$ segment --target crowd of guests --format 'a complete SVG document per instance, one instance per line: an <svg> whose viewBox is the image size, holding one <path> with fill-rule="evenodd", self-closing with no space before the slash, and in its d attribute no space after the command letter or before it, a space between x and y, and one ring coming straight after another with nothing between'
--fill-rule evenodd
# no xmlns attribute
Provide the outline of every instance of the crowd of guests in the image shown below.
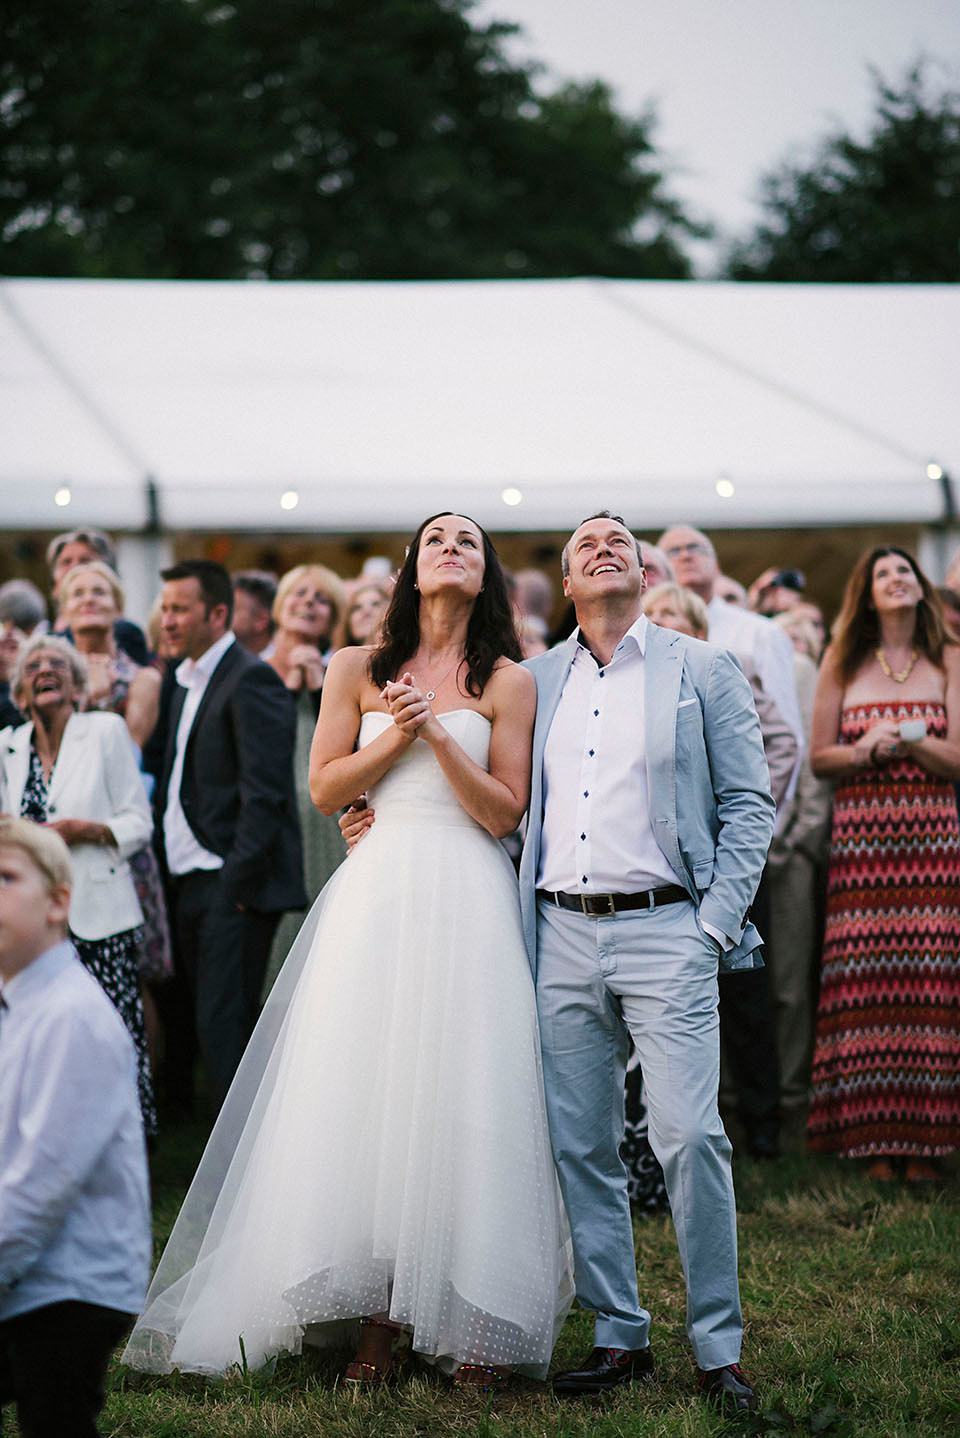
<svg viewBox="0 0 960 1438"><path fill-rule="evenodd" d="M2 809L52 824L72 848L76 865L71 933L85 964L102 982L137 1043L140 1093L147 1135L158 1131L153 1070L161 1072L170 1113L191 1111L197 1041L221 1051L223 1036L207 1039L198 1009L219 1006L191 991L189 951L211 892L208 876L201 885L182 876L220 871L216 845L168 862L161 880L164 833L154 839L151 800L176 849L182 795L156 793L183 673L230 632L239 649L265 663L294 702L256 717L253 749L290 778L295 814L288 817L291 853L299 845L283 908L273 907L255 936L233 1048L239 1050L265 989L270 989L308 908L347 852L336 819L323 815L310 800L310 747L331 654L345 646L373 643L391 595L393 581L384 560L346 581L323 565L300 565L283 575L245 569L229 577L215 565L165 580L164 590L196 592L200 638L185 636L160 596L147 625L149 638L123 614L124 597L110 538L95 529L57 535L48 548L50 606L34 584L14 578L0 587L0 724L4 734ZM866 674L870 702L891 732L916 695L933 740L934 680L960 624L960 565L935 592L909 558L902 560L923 587L912 622L929 650L902 676L895 666L880 675L887 692L870 691L875 652L913 653L913 642L880 646L869 569L853 575L860 598L846 600L827 673L832 706L815 726L815 693L828 634L824 614L797 569L767 569L747 588L725 574L707 535L686 525L642 546L647 588L643 608L652 621L735 652L751 684L761 724L778 824L754 911L766 940L766 969L721 980L723 1097L728 1113L735 1113L755 1157L776 1157L783 1128L795 1135L807 1121L823 955L822 1030L841 1022L830 1007L847 981L836 945L871 948L870 918L848 897L846 926L862 923L864 932L837 939L840 850L866 825L854 782L853 819L842 780L846 703L836 707L854 678L848 658L835 673L836 645L857 654ZM811 1142L838 1152L876 1154L875 1172L911 1156L910 1174L934 1178L930 1163L943 1146L933 1137L884 1141L833 1133L825 1094L854 1083L869 1111L863 1122L882 1128L878 1055L830 1075L818 1040ZM526 658L543 652L572 628L569 612L558 612L553 582L537 568L506 575L522 650ZM630 1073L625 1151L631 1169L634 1201L649 1210L664 1201L659 1172L645 1141L641 1074ZM224 775L190 765L191 803L203 805L224 788ZM932 770L915 744L869 782L904 781L903 763L916 762L927 777ZM226 1090L236 1059L218 1052L207 1060L214 1100ZM177 913L186 952L174 963ZM229 785L249 782L239 757ZM266 854L262 829L250 855Z"/></svg>
<svg viewBox="0 0 960 1438"><path fill-rule="evenodd" d="M253 569L232 574L210 560L185 560L166 569L146 634L127 619L112 541L98 530L80 529L56 537L47 549L52 601L22 578L0 585L0 815L33 821L61 839L72 859L72 886L66 888L59 850L38 847L18 828L2 831L44 878L46 938L68 937L134 1041L143 1132L152 1140L162 1115L192 1113L198 1054L214 1111L225 1098L265 999L312 904L347 853L336 816L322 813L309 793L310 753L327 669L336 651L375 643L396 581L382 566L347 581L322 565L300 565L281 576ZM936 1161L960 1142L960 843L955 785L960 778L960 596L960 562L937 591L908 553L894 546L873 549L855 567L831 631L798 569L767 570L746 588L722 572L715 547L702 531L679 524L640 549L647 580L642 609L653 624L732 651L751 686L777 812L775 833L752 914L765 940L765 967L720 976L721 1098L752 1156L775 1160L786 1135L803 1134L812 1149L866 1160L877 1182L934 1185L941 1179ZM531 570L505 576L523 656L543 655L574 627L543 572ZM628 1064L624 1156L635 1206L649 1212L667 1203L663 1175L648 1139L642 1068Z"/></svg>

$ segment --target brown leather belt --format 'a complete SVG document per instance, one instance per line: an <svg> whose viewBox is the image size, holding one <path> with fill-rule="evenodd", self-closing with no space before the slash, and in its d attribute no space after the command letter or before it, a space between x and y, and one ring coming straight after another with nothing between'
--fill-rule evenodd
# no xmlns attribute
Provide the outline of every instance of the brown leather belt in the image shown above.
<svg viewBox="0 0 960 1438"><path fill-rule="evenodd" d="M649 909L690 899L690 895L686 889L677 885L670 885L647 891L627 894L612 893L598 894L572 894L536 889L536 899L552 903L561 908L593 917L609 916L621 911Z"/></svg>

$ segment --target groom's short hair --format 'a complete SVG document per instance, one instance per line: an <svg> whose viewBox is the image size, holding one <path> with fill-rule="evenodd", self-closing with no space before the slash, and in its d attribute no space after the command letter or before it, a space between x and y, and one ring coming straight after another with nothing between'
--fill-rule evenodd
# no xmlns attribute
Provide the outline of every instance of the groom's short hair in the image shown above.
<svg viewBox="0 0 960 1438"><path fill-rule="evenodd" d="M573 534L584 524L599 518L609 519L620 524L629 531L629 527L622 516L605 509L598 511L582 520L575 527ZM562 577L566 578L569 572L568 541L564 546L561 553L561 569ZM643 568L643 560L641 542L633 536L640 564Z"/></svg>

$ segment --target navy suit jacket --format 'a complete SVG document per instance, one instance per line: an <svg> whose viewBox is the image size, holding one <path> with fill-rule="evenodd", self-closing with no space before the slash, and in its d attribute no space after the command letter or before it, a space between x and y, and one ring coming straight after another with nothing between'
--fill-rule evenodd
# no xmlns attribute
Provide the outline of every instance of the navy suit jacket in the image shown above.
<svg viewBox="0 0 960 1438"><path fill-rule="evenodd" d="M307 902L303 879L301 839L293 775L293 758L296 716L294 699L273 669L235 642L224 654L207 684L188 737L180 793L184 814L199 843L224 860L221 875L225 893L235 903L267 913L304 907ZM186 693L178 684L171 703L165 755L155 800L158 840L163 847L163 820L176 745L176 735Z"/></svg>

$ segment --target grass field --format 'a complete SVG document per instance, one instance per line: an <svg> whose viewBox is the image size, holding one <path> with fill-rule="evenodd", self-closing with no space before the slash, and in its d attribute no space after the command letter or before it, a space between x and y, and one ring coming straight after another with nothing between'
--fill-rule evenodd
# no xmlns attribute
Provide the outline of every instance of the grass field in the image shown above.
<svg viewBox="0 0 960 1438"><path fill-rule="evenodd" d="M444 1381L418 1368L384 1391L355 1393L339 1386L338 1374L349 1353L306 1351L303 1357L281 1359L273 1375L252 1374L213 1384L190 1376L166 1378L131 1373L114 1363L101 1433L139 1438L301 1438L315 1433L340 1438L417 1438L421 1435L477 1435L482 1438L620 1438L737 1433L946 1436L960 1435L960 1161L950 1160L944 1190L926 1198L868 1182L859 1166L796 1153L772 1164L741 1160L735 1166L739 1216L741 1285L746 1330L743 1363L762 1393L763 1411L730 1421L711 1412L691 1393L695 1368L683 1333L684 1293L670 1218L637 1220L636 1233L642 1299L654 1315L652 1342L659 1369L653 1381L600 1400L556 1401L545 1386L517 1380L492 1398L454 1393ZM162 1141L153 1165L158 1248L169 1233L203 1138L197 1129L180 1129ZM591 1321L577 1310L568 1320L554 1359L559 1368L577 1362L591 1346Z"/></svg>

